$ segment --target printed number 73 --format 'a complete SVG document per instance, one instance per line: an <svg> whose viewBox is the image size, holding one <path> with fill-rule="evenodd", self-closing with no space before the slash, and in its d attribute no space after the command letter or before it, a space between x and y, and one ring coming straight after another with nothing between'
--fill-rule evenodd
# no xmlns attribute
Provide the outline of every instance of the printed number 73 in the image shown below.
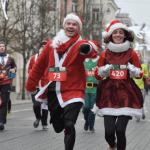
<svg viewBox="0 0 150 150"><path fill-rule="evenodd" d="M53 73L54 75L54 80L55 78L59 79L60 77L60 73Z"/></svg>

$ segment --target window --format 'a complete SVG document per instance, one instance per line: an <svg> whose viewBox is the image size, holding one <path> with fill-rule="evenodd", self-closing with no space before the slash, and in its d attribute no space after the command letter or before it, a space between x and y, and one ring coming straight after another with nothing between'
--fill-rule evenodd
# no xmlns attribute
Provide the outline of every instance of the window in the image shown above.
<svg viewBox="0 0 150 150"><path fill-rule="evenodd" d="M95 22L99 21L99 9L93 9L93 21Z"/></svg>
<svg viewBox="0 0 150 150"><path fill-rule="evenodd" d="M77 13L77 9L78 3L77 5L78 1L76 0L72 0L72 12Z"/></svg>

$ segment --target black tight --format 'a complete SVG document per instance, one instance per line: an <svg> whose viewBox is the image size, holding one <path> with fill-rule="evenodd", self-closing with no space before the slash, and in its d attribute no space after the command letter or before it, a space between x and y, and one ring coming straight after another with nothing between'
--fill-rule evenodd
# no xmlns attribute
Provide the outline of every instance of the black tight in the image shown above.
<svg viewBox="0 0 150 150"><path fill-rule="evenodd" d="M129 120L129 116L113 116L105 115L104 118L105 134L105 138L108 143L111 146L109 147L114 147L115 143L115 134L116 132L117 140L117 150L125 150L126 146L126 138L125 133L127 125Z"/></svg>
<svg viewBox="0 0 150 150"><path fill-rule="evenodd" d="M65 129L65 136L64 140L65 146L65 150L73 150L74 145L75 141L75 136L76 134L74 124L76 124L72 121L68 119L64 119L66 118L62 119L56 119L52 124L54 129L56 133L59 133Z"/></svg>

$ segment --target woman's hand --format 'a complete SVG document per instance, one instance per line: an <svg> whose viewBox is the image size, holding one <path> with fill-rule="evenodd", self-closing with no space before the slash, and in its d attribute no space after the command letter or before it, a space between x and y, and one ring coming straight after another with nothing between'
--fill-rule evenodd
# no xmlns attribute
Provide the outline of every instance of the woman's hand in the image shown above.
<svg viewBox="0 0 150 150"><path fill-rule="evenodd" d="M11 69L9 70L11 73L15 73L15 69Z"/></svg>

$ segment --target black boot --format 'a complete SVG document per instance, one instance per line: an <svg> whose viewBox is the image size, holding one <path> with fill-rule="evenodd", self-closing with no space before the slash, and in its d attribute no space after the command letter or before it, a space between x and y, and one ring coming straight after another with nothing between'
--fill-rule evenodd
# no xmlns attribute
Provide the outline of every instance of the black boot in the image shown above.
<svg viewBox="0 0 150 150"><path fill-rule="evenodd" d="M88 129L88 122L85 122L84 129L86 132Z"/></svg>
<svg viewBox="0 0 150 150"><path fill-rule="evenodd" d="M88 121L89 113L89 109L84 109L84 120L85 118L84 130L87 131L88 129Z"/></svg>

